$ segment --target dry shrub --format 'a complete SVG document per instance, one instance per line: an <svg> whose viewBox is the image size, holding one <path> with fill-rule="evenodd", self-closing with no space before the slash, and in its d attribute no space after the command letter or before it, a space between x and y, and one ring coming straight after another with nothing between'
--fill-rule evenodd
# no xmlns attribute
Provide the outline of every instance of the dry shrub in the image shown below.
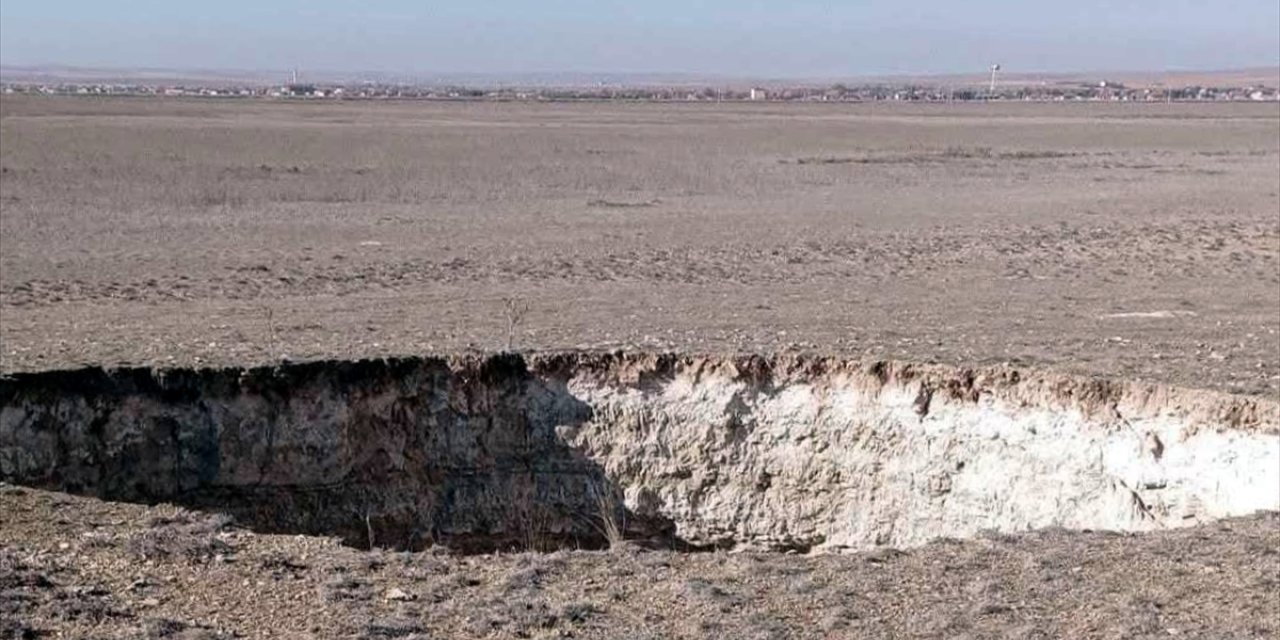
<svg viewBox="0 0 1280 640"><path fill-rule="evenodd" d="M524 322L529 310L529 306L527 302L517 300L513 298L505 298L503 301L504 312L506 320L506 350L508 353L513 352L516 333L519 328Z"/></svg>
<svg viewBox="0 0 1280 640"><path fill-rule="evenodd" d="M620 519L625 519L625 510L620 507L613 492L606 489L597 491L597 506L601 523L601 531L610 547L616 549L624 542L625 521Z"/></svg>

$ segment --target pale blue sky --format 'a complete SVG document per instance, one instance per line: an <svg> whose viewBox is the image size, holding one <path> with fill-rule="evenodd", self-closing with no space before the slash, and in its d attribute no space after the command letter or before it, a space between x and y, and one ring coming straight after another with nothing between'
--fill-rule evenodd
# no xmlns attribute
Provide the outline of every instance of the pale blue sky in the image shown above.
<svg viewBox="0 0 1280 640"><path fill-rule="evenodd" d="M0 5L0 62L6 65L63 64L79 66L256 69L308 68L340 71L525 73L532 72L680 72L761 77L827 77L877 74L970 72L1000 60L1009 70L1048 71L1210 69L1280 65L1280 0L1065 0L1061 2L916 0L823 1L679 0L628 2L617 0L457 0L448 2L301 0L223 0L203 2L176 0L1 0Z"/></svg>

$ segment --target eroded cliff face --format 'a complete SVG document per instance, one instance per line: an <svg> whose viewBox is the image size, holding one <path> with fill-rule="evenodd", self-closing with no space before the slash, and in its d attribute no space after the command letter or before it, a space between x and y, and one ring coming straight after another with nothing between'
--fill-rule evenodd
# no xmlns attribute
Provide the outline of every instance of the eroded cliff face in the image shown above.
<svg viewBox="0 0 1280 640"><path fill-rule="evenodd" d="M565 436L625 489L627 506L639 513L660 513L676 522L681 535L704 543L836 549L916 545L940 536L964 537L986 529L1013 531L1053 526L1131 531L1183 525L1280 505L1280 442L1276 435L1276 406L1252 400L1137 385L1098 383L1065 377L1029 377L1013 370L958 371L941 367L802 361L682 362L637 384L585 374L569 380L571 394L593 407L593 418Z"/></svg>
<svg viewBox="0 0 1280 640"><path fill-rule="evenodd" d="M936 537L1043 527L1144 530L1280 508L1280 406L1269 400L1000 369L968 370L887 362L863 363L804 357L693 357L647 354L563 355L309 363L248 370L86 370L27 374L0 381L0 479L121 500L168 501L223 510L262 530L339 534L353 543L408 547L442 543L461 549L601 545L614 522L626 536L680 545L834 550L919 544Z"/></svg>

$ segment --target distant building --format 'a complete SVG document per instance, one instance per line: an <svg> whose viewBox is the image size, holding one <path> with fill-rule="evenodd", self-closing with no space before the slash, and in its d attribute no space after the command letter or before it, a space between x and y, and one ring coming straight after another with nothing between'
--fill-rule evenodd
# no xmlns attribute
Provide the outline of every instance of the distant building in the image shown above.
<svg viewBox="0 0 1280 640"><path fill-rule="evenodd" d="M750 90L749 95L749 99L753 101L760 101L768 99L768 91L762 88L755 87Z"/></svg>
<svg viewBox="0 0 1280 640"><path fill-rule="evenodd" d="M302 84L292 83L285 86L284 91L285 95L298 97L315 95L317 91L316 86L311 84Z"/></svg>

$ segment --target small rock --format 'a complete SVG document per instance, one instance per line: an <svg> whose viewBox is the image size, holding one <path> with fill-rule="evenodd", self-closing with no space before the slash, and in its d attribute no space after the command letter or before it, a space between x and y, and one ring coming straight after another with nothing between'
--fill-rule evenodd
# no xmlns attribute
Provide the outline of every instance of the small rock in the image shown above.
<svg viewBox="0 0 1280 640"><path fill-rule="evenodd" d="M393 588L387 590L384 595L385 599L392 601L412 601L416 597L401 589L393 587Z"/></svg>

